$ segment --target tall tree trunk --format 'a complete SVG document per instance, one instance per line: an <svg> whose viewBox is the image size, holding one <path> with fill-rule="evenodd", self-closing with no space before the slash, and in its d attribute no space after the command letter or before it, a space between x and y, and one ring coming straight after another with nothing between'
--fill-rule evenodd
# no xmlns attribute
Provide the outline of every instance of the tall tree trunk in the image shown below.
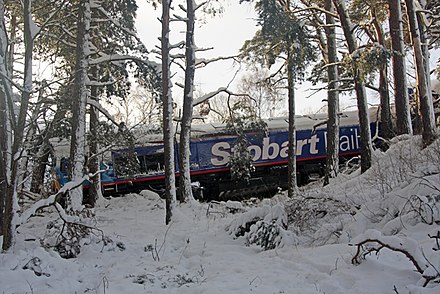
<svg viewBox="0 0 440 294"><path fill-rule="evenodd" d="M79 0L78 21L76 51L75 78L74 84L72 110L72 125L70 155L70 173L71 181L76 182L80 182L84 175L85 159L86 131L86 122L87 84L88 55L90 20L91 22L90 0ZM83 188L81 184L76 188L71 190L67 198L67 209L76 212L82 210L83 192Z"/></svg>
<svg viewBox="0 0 440 294"><path fill-rule="evenodd" d="M295 114L295 91L294 87L295 85L293 69L293 57L291 56L292 52L289 52L287 58L288 90L288 119L289 117L288 126L288 197L292 198L297 194L298 188L297 178L296 159L296 137Z"/></svg>
<svg viewBox="0 0 440 294"><path fill-rule="evenodd" d="M11 77L15 76L14 75L14 62L15 48L17 45L17 26L18 28L17 20L17 16L13 15L11 16L10 31L10 36L9 40L10 40L9 46L9 50L8 55L9 53L8 64L8 68L10 76Z"/></svg>
<svg viewBox="0 0 440 294"><path fill-rule="evenodd" d="M7 189L6 159L8 137L6 129L7 120L6 105L6 95L2 85L0 85L0 139L1 137L0 144L0 236L4 235L3 234L3 224L4 210L5 196ZM0 61L1 64L4 61L3 56L0 56L1 60ZM0 18L2 15L0 11Z"/></svg>
<svg viewBox="0 0 440 294"><path fill-rule="evenodd" d="M424 66L425 72L428 91L427 90L428 101L432 101L430 102L433 103L431 80L430 54L429 48L430 44L430 40L428 32L429 28L427 26L428 20L425 11L420 11L416 13L419 30L420 34L420 40L422 48L422 53L424 62ZM426 1L419 1L419 5L423 5L425 6L420 8L423 10L426 9ZM435 118L434 119L434 125L435 123ZM435 116L434 111L433 114Z"/></svg>
<svg viewBox="0 0 440 294"><path fill-rule="evenodd" d="M410 34L414 53L415 65L416 67L417 93L422 121L423 130L422 131L422 140L425 147L432 143L435 139L435 123L432 96L429 92L432 90L429 87L428 77L427 77L424 57L419 28L413 0L405 0L410 30Z"/></svg>
<svg viewBox="0 0 440 294"><path fill-rule="evenodd" d="M368 104L364 81L362 79L359 69L356 64L353 64L354 70L354 86L356 94L360 129L361 149L361 172L363 173L371 167L372 146L370 126L369 119ZM358 46L354 35L352 24L345 6L345 0L333 0L340 20L349 51L351 54L358 50Z"/></svg>
<svg viewBox="0 0 440 294"><path fill-rule="evenodd" d="M5 251L9 251L13 246L15 242L16 220L16 213L18 208L17 197L18 175L19 161L23 150L23 142L26 119L32 87L32 61L33 39L31 28L32 19L31 18L31 0L24 0L23 3L24 29L25 52L24 67L24 73L23 86L22 90L20 108L17 124L15 126L12 147L12 158L10 178L10 185L7 185L5 203L3 231L3 242L2 249Z"/></svg>
<svg viewBox="0 0 440 294"><path fill-rule="evenodd" d="M195 6L194 0L187 0L187 5L186 9L187 15L186 23L187 27L186 34L186 50L185 54L186 60L184 93L183 106L183 113L181 122L180 139L180 151L179 149L180 157L180 180L179 178L180 186L180 201L182 202L188 199L192 200L193 198L190 174L190 150L191 128L193 108L193 93L195 69L195 44L194 40Z"/></svg>
<svg viewBox="0 0 440 294"><path fill-rule="evenodd" d="M28 124L27 134L25 135L23 148L24 150L23 158L22 158L19 163L21 173L18 176L18 182L19 184L18 189L19 195L22 195L22 191L26 190L30 190L31 180L30 182L33 167L29 160L31 157L35 159L36 155L31 152L35 143L37 130L37 119L40 112L43 101L43 89L44 85L43 85L39 92L38 99L30 117L30 121Z"/></svg>
<svg viewBox="0 0 440 294"><path fill-rule="evenodd" d="M379 87L380 103L381 133L381 137L385 139L390 139L393 135L393 128L391 116L390 102L388 82L388 64L389 63L385 62L379 65ZM377 21L376 11L374 11L372 16L377 38L377 42L383 47L381 48L386 48L385 40L382 25Z"/></svg>
<svg viewBox="0 0 440 294"><path fill-rule="evenodd" d="M170 10L171 0L162 0L162 34L161 43L162 65L162 88L163 110L163 125L164 147L165 179L165 189L166 211L165 221L167 225L171 222L173 208L176 201L174 154L174 143L173 132L174 132L172 116L173 112L173 103L171 91L170 60L169 26L170 20Z"/></svg>
<svg viewBox="0 0 440 294"><path fill-rule="evenodd" d="M98 135L99 115L98 109L94 106L90 104L89 117L89 122L90 126L89 131L90 135L89 146L89 150L88 165L89 173L94 174L99 170L98 149L99 148L97 138ZM100 176L101 175L97 174L90 179L90 186L89 186L87 198L85 202L92 207L94 207L100 191ZM94 84L91 88L91 95L90 99L98 102L98 87ZM93 67L91 71L92 77L96 80L97 75L96 72L96 67Z"/></svg>
<svg viewBox="0 0 440 294"><path fill-rule="evenodd" d="M9 108L9 102L11 99L11 85L8 79L10 76L8 65L9 64L8 60L10 56L8 53L8 42L7 31L5 26L5 22L1 20L0 25L0 104L0 179L0 235L3 235L3 225L5 197L8 185L10 184L8 181L8 173L10 162L11 149L12 140L11 136L12 132L11 127L11 118ZM4 0L0 0L0 19L4 20L5 14L5 4Z"/></svg>
<svg viewBox="0 0 440 294"><path fill-rule="evenodd" d="M324 185L328 185L331 178L335 178L339 171L339 94L338 89L339 85L338 80L337 55L336 30L334 17L330 14L326 13L326 25L325 30L327 42L327 50L328 64L327 68L328 80L328 92L327 90L328 104L327 139L327 153ZM335 9L331 0L325 0L325 10L333 13Z"/></svg>
<svg viewBox="0 0 440 294"><path fill-rule="evenodd" d="M41 140L38 144L38 151L36 157L36 163L32 175L31 192L39 194L43 192L42 190L44 182L44 178L46 167L47 166L51 150L50 149L50 144L49 140L53 135L54 129L59 122L65 118L66 110L58 106L53 119L48 126L41 135Z"/></svg>
<svg viewBox="0 0 440 294"><path fill-rule="evenodd" d="M42 194L46 191L43 190L44 184L44 177L47 165L49 160L50 150L48 144L44 137L40 141L41 143L39 148L35 157L35 164L32 171L32 179L31 184L30 191L37 194Z"/></svg>
<svg viewBox="0 0 440 294"><path fill-rule="evenodd" d="M406 67L404 46L403 27L403 20L400 0L388 0L389 12L389 21L391 41L392 51L393 80L394 82L394 95L396 114L396 130L398 135L403 134L412 134L413 130L412 129L409 100L408 88L406 74L407 74Z"/></svg>
<svg viewBox="0 0 440 294"><path fill-rule="evenodd" d="M4 207L6 190L7 186L6 175L6 160L5 156L6 150L6 141L7 136L6 131L6 119L5 98L6 96L1 85L0 86L0 137L2 138L0 141L0 236L4 235L3 234L3 225Z"/></svg>

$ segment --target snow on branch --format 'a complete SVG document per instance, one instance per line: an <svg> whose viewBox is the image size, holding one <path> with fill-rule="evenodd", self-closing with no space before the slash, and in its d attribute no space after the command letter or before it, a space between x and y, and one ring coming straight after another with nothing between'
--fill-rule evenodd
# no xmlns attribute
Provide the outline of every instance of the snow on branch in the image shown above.
<svg viewBox="0 0 440 294"><path fill-rule="evenodd" d="M19 84L14 82L8 75L1 71L0 72L0 76L6 80L18 90L21 92L23 91L23 89Z"/></svg>
<svg viewBox="0 0 440 294"><path fill-rule="evenodd" d="M32 216L34 216L39 209L47 207L54 205L61 196L69 191L82 185L83 182L89 179L89 175L84 175L80 180L76 181L71 181L65 184L57 193L52 195L45 199L42 199L33 204L32 206L23 212L17 220L16 226L26 223Z"/></svg>
<svg viewBox="0 0 440 294"><path fill-rule="evenodd" d="M187 11L186 7L185 7L181 4L178 5L178 6L182 11L187 12Z"/></svg>
<svg viewBox="0 0 440 294"><path fill-rule="evenodd" d="M160 65L158 63L140 58L132 55L128 55L110 54L111 55L100 53L100 57L92 59L89 62L90 65L94 65L106 62L112 62L125 61L129 60L145 64L146 65L150 66L156 69L160 69Z"/></svg>
<svg viewBox="0 0 440 294"><path fill-rule="evenodd" d="M231 59L236 60L236 58L239 56L235 55L233 56L222 56L210 59L206 59L202 58L200 59L196 59L196 63L195 61L196 66L200 66L204 67L210 63L222 60L227 60Z"/></svg>
<svg viewBox="0 0 440 294"><path fill-rule="evenodd" d="M203 2L199 4L195 7L194 11L196 11L202 7L206 4L208 3L208 1L204 1L206 2Z"/></svg>
<svg viewBox="0 0 440 294"><path fill-rule="evenodd" d="M352 264L360 264L365 259L367 255L373 252L377 253L384 248L386 248L392 251L404 254L416 268L417 272L421 274L425 281L423 286L426 286L429 282L440 278L440 273L426 257L417 241L411 238L406 237L388 236L383 236L378 230L368 230L366 233L355 239L362 240L362 241L356 243L357 250L352 260Z"/></svg>
<svg viewBox="0 0 440 294"><path fill-rule="evenodd" d="M338 14L330 12L331 11L326 10L323 8L315 6L310 6L308 7L307 7L299 9L292 11L289 12L292 14L296 14L304 12L316 11L324 13L329 15L335 18L338 18Z"/></svg>
<svg viewBox="0 0 440 294"><path fill-rule="evenodd" d="M213 47L207 47L205 48L195 48L195 52L200 52L212 50L215 48Z"/></svg>
<svg viewBox="0 0 440 294"><path fill-rule="evenodd" d="M171 45L171 43L169 47L170 51L172 49L177 49L175 48L182 49L185 47L185 41L181 41L181 42Z"/></svg>
<svg viewBox="0 0 440 294"><path fill-rule="evenodd" d="M197 105L201 104L206 101L222 92L226 92L227 90L227 88L225 87L221 87L216 90L206 94L198 98L193 101L193 107L197 106Z"/></svg>
<svg viewBox="0 0 440 294"><path fill-rule="evenodd" d="M91 4L91 8L93 8L99 11L109 20L120 29L124 32L136 39L140 44L143 44L139 37L138 37L136 32L128 29L123 26L120 22L110 16L108 12L100 5L98 1L92 1Z"/></svg>
<svg viewBox="0 0 440 294"><path fill-rule="evenodd" d="M64 0L61 4L57 6L57 7L54 11L50 13L48 18L39 26L31 19L32 31L32 37L34 40L37 36L37 35L41 33L42 29L49 26L57 14L64 6L70 0Z"/></svg>
<svg viewBox="0 0 440 294"><path fill-rule="evenodd" d="M47 207L58 204L57 200L58 201L61 196L78 187L82 185L84 182L89 180L97 175L106 171L107 170L100 170L95 173L84 175L81 179L74 181L67 182L64 186L60 188L58 192L52 195L45 199L41 199L35 203L29 208L26 210L18 217L15 225L18 226L23 224L29 220L33 216L34 216L39 209Z"/></svg>
<svg viewBox="0 0 440 294"><path fill-rule="evenodd" d="M90 105L96 108L97 109L105 116L116 125L119 125L116 121L114 117L97 101L88 97L87 102Z"/></svg>
<svg viewBox="0 0 440 294"><path fill-rule="evenodd" d="M173 17L175 18L170 19L170 22L174 21L178 21L187 22L188 20L188 18L182 17L175 14L173 14Z"/></svg>

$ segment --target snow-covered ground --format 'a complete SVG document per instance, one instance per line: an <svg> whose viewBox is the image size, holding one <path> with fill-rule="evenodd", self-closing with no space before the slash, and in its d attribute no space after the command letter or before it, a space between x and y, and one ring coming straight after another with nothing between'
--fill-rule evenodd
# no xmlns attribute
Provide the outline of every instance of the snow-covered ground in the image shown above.
<svg viewBox="0 0 440 294"><path fill-rule="evenodd" d="M328 293L440 293L438 280L422 287L424 279L404 254L383 249L377 254L369 254L358 266L351 263L358 247L352 245L369 238L381 238L394 246L405 249L423 263L431 275L440 269L440 251L435 251L435 240L427 235L436 235L440 228L439 205L440 199L440 149L438 144L420 153L418 139L402 138L402 142L396 142L387 153L376 153L374 167L364 175L343 175L325 190L317 185L304 189L296 201L289 200L283 195L261 201L242 203L186 203L175 207L172 224L165 226L164 201L149 191L100 201L96 209L96 226L106 235L105 239L98 230L84 243L78 258L62 259L55 251L41 247L40 240L45 237L47 224L58 217L54 210L46 209L20 228L14 254L0 254L0 293L248 293ZM245 236L234 237L242 225L257 218L273 224L280 232L274 240L278 247L266 251L251 241L258 231L255 224ZM420 214L415 212L418 207L422 209ZM287 221L289 228L283 227Z"/></svg>

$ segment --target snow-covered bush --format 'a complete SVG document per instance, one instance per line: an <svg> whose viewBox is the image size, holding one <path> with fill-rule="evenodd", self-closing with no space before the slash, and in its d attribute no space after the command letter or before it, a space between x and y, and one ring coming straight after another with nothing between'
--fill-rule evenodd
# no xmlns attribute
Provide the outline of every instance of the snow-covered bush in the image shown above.
<svg viewBox="0 0 440 294"><path fill-rule="evenodd" d="M90 243L91 233L93 228L93 224L85 225L81 223L81 219L86 219L91 220L94 216L93 210L85 209L73 218L79 220L75 222L66 220L65 218L59 218L47 224L45 236L40 241L43 247L52 248L59 253L62 258L76 258L80 252L83 245Z"/></svg>
<svg viewBox="0 0 440 294"><path fill-rule="evenodd" d="M230 110L229 116L226 120L226 129L232 134L236 135L237 138L234 144L234 153L230 156L228 165L230 166L231 175L232 179L239 181L250 181L251 173L255 171L255 168L250 151L248 150L249 144L249 137L248 133L251 131L256 133L256 137L263 138L267 130L267 124L262 119L258 117L254 110L245 99L242 99L229 106Z"/></svg>
<svg viewBox="0 0 440 294"><path fill-rule="evenodd" d="M326 218L331 219L339 215L344 214L350 215L355 213L356 208L349 205L341 201L327 197L315 197L310 195L304 194L303 195L299 195L289 201L285 204L288 218L288 226L299 231L296 233L304 232L316 226L318 220Z"/></svg>
<svg viewBox="0 0 440 294"><path fill-rule="evenodd" d="M246 138L244 134L240 134L237 139L234 145L234 152L229 159L229 163L231 174L232 179L239 181L241 180L248 181L251 177L251 173L255 171L255 167L253 163L252 157L248 149L249 143Z"/></svg>
<svg viewBox="0 0 440 294"><path fill-rule="evenodd" d="M248 245L253 244L257 245L261 247L265 250L269 250L277 248L281 243L282 239L282 235L281 231L282 229L274 220L270 223L266 223L265 221L259 221L250 227L250 231L246 235Z"/></svg>
<svg viewBox="0 0 440 294"><path fill-rule="evenodd" d="M287 231L287 215L283 204L277 203L274 205L270 205L270 201L268 200L262 202L262 207L255 207L240 215L229 224L226 229L232 235L237 238L243 236L245 237L247 245L255 244L261 247L265 250L273 249L277 247L281 247L287 244L292 244L293 240L291 233Z"/></svg>
<svg viewBox="0 0 440 294"><path fill-rule="evenodd" d="M375 228L387 236L396 235L408 226L413 226L422 223L434 225L440 223L440 139L423 150L419 137L400 136L391 140L390 147L387 152L375 151L373 165L369 170L362 174L357 172L350 175L340 175L329 185L323 188L319 187L302 191L299 195L285 204L287 212L289 229L294 231L298 236L302 244L319 245L331 243L351 242L353 238L371 228Z"/></svg>

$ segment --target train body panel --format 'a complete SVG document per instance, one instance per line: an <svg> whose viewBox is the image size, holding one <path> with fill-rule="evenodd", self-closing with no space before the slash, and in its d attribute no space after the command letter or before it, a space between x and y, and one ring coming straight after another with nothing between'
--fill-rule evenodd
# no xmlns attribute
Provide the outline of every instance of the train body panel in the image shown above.
<svg viewBox="0 0 440 294"><path fill-rule="evenodd" d="M263 138L254 132L247 133L248 149L256 169L249 180L245 182L237 182L231 178L229 159L234 150L234 145L237 137L227 133L226 129L220 125L211 124L203 126L194 126L190 147L190 161L191 179L199 185L205 192L205 197L216 198L223 193L227 199L232 194L242 195L257 194L266 191L271 194L279 188L287 188L288 136L288 125L285 119L268 120L268 131ZM132 148L112 151L111 164L106 166L101 174L101 185L104 196L137 192L146 189L154 190L160 193L164 188L164 145L159 142L141 144ZM326 142L325 115L318 115L313 117L307 116L296 119L296 157L299 182L304 183L314 176L322 176L326 155ZM357 121L357 112L349 112L341 116L339 143L339 156L344 157L351 157L359 154L361 145L359 127ZM371 118L371 129L374 137L378 129L374 116L376 110L370 110ZM179 170L178 161L178 151L179 145L176 141L175 148L175 171ZM64 183L67 177L63 174Z"/></svg>
<svg viewBox="0 0 440 294"><path fill-rule="evenodd" d="M246 184L233 181L230 176L229 158L234 151L234 145L236 137L223 135L218 137L205 137L191 140L190 147L191 154L190 161L192 180L202 183L202 187L210 187L215 193L224 191L227 186L231 191ZM273 177L276 178L265 182L277 184L270 188L272 190L279 186L285 188L287 179L288 143L288 131L275 131L262 138L253 133L247 135L249 145L248 149L255 165L256 169L248 186L254 185L253 180ZM165 176L163 170L163 145L138 147L133 150L140 165L138 174L124 175L116 172L115 177L102 181L104 195L149 189L160 191L163 187L163 180ZM296 153L299 172L308 173L322 174L322 169L326 154L326 129L311 130L297 130L297 148ZM353 156L360 153L359 126L353 125L340 127L340 156ZM119 151L113 153L113 160L115 164L120 163L124 152ZM176 163L175 168L178 172L178 144L176 144ZM156 164L158 168L152 168L151 161ZM306 182L305 175L299 175ZM371 127L375 129L375 123ZM281 176L285 181L280 180Z"/></svg>

